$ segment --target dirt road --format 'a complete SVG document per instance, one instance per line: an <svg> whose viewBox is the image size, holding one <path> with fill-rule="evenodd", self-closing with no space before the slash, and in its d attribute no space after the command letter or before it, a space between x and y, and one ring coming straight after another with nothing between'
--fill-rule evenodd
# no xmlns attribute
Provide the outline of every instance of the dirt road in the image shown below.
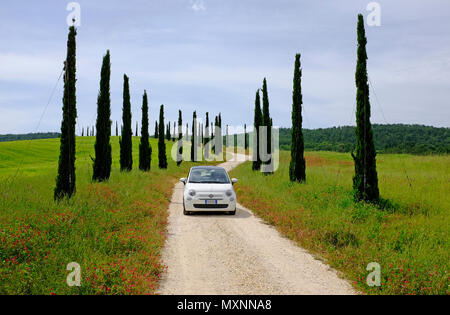
<svg viewBox="0 0 450 315"><path fill-rule="evenodd" d="M351 286L344 280L340 279L334 271L288 239L284 238L272 227L253 215L251 211L238 204L236 216L222 214L203 214L184 216L182 203L183 183L178 183L175 187L169 210L168 238L163 253L163 262L168 268L162 279L158 294L193 294L197 295L216 294L230 295L235 294L356 294ZM220 165L229 170L243 162L230 161Z"/></svg>

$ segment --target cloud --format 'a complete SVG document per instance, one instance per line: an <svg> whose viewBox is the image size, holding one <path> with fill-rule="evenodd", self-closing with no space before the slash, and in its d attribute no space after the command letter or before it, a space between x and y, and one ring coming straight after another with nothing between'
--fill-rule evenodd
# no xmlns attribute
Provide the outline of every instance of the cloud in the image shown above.
<svg viewBox="0 0 450 315"><path fill-rule="evenodd" d="M44 54L40 55L13 53L0 53L0 67L2 71L0 75L0 81L13 82L24 82L40 84L45 84L51 82L56 82L57 77L62 70L63 66L63 56Z"/></svg>
<svg viewBox="0 0 450 315"><path fill-rule="evenodd" d="M191 5L191 9L197 12L200 11L206 11L206 8L203 0L196 0L194 1L192 0L190 1Z"/></svg>

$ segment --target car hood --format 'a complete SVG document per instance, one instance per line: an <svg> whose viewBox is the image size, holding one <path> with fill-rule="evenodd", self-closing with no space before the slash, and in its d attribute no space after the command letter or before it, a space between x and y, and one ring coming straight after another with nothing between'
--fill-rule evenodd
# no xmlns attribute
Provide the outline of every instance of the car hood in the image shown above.
<svg viewBox="0 0 450 315"><path fill-rule="evenodd" d="M193 189L197 192L224 192L228 190L233 189L231 184L205 184L187 183L185 189L191 190L189 189Z"/></svg>

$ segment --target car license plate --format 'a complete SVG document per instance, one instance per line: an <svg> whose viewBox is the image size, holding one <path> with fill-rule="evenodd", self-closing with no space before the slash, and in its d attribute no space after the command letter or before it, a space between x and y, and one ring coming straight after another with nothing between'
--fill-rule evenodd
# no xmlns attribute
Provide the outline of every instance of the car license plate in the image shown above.
<svg viewBox="0 0 450 315"><path fill-rule="evenodd" d="M205 204L217 204L217 200L205 200Z"/></svg>

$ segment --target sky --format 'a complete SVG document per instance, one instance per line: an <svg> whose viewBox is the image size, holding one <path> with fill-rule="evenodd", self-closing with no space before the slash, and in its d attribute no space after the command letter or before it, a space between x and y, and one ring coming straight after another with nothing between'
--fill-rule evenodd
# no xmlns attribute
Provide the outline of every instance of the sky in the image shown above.
<svg viewBox="0 0 450 315"><path fill-rule="evenodd" d="M362 13L366 19L368 70L371 86L372 123L414 123L450 128L450 0L377 1L380 7L380 26L370 26L367 21L371 17L367 7L370 1L352 0L303 1L299 0L131 0L127 1L79 0L81 18L77 38L77 134L82 127L95 125L97 100L102 58L108 48L111 53L111 120L120 124L122 112L123 74L129 75L133 122L140 121L143 91L147 90L149 98L150 133L159 114L159 106L164 103L166 121L176 121L179 109L183 110L184 122L191 122L194 109L201 118L208 112L211 117L221 112L223 123L233 126L252 125L255 93L262 85L263 78L267 77L271 114L275 126L287 127L291 126L292 88L295 54L301 53L304 128L354 125L355 98L356 34L357 13ZM61 122L63 82L58 81L66 54L68 27L66 20L70 12L65 8L70 1L56 0L34 1L17 0L13 1L0 0L0 134L59 131Z"/></svg>

